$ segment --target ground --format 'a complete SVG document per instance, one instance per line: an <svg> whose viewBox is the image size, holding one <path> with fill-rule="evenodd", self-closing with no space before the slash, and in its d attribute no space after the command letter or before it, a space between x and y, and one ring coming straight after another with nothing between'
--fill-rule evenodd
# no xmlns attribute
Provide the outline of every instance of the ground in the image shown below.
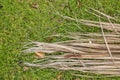
<svg viewBox="0 0 120 80"><path fill-rule="evenodd" d="M88 12L92 11L89 8L93 8L105 13L111 16L116 17L119 21L120 19L120 0L0 0L0 80L85 80L89 78L81 77L76 77L71 75L71 71L61 71L53 69L48 69L30 68L24 67L20 65L21 62L25 60L25 58L24 57L20 55L24 44L24 42L30 41L28 40L49 42L60 41L60 39L54 39L44 38L47 36L58 33L75 32L75 31L84 32L96 32L100 30L96 28L88 28L85 26L79 23L61 18L57 13L59 12L60 14L68 16L79 19L96 20L97 22L98 18ZM111 78L104 78L100 80L111 80ZM116 78L112 78L114 80L120 79L120 77L114 77ZM93 77L91 79L97 80L97 78Z"/></svg>

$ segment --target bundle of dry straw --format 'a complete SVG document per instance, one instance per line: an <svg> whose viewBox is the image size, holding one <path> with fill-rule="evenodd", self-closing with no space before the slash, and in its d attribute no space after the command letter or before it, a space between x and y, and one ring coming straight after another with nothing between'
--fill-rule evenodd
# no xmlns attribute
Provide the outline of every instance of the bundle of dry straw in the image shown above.
<svg viewBox="0 0 120 80"><path fill-rule="evenodd" d="M59 42L50 43L40 42L30 42L26 45L33 44L35 45L24 50L25 53L37 52L41 52L47 54L44 58L42 58L37 61L35 61L32 63L25 62L24 64L28 66L44 68L53 68L63 70L75 70L85 72L95 73L104 74L110 74L116 76L120 76L120 33L120 24L116 24L111 22L110 19L115 19L103 13L93 9L93 10L102 15L106 17L110 21L108 22L104 22L98 21L100 22L85 20L78 20L77 21L81 23L90 27L97 27L101 28L101 33L88 33L84 34L80 33L69 33L69 35L68 36L60 35L53 35L55 36L59 36L71 38L74 40L70 40ZM72 20L76 21L77 20L66 16L60 15L61 17ZM108 33L104 32L104 29L109 30L111 31Z"/></svg>

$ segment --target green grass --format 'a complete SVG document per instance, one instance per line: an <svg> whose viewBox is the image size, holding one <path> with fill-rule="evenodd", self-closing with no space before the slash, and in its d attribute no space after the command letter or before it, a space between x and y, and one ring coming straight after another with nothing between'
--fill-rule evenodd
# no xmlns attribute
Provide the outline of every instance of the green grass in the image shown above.
<svg viewBox="0 0 120 80"><path fill-rule="evenodd" d="M23 42L26 42L30 40L39 41L52 42L43 37L49 36L50 34L62 33L79 31L82 32L92 32L99 31L99 29L95 28L88 28L85 26L79 23L73 22L75 21L66 20L55 14L57 10L60 14L68 16L75 18L93 20L99 20L93 15L88 13L87 11L89 11L89 7L99 10L118 19L120 19L119 13L120 7L120 0L99 0L101 1L95 0L0 0L0 80L58 80L57 77L60 74L62 74L61 80L78 80L76 79L85 80L89 78L81 77L76 77L71 75L71 71L60 71L53 69L47 69L29 68L29 70L25 71L23 69L18 63L23 60L25 60L25 59L22 55L22 59L20 55L19 55L21 50L23 46ZM31 7L31 5L35 3L39 4L37 9ZM120 77L114 77L116 78L112 78L114 80L120 79ZM111 80L111 78L110 78L105 78L101 80ZM60 41L60 39L55 39L52 41ZM91 78L91 80L98 80L95 78ZM79 26L80 28L76 27Z"/></svg>

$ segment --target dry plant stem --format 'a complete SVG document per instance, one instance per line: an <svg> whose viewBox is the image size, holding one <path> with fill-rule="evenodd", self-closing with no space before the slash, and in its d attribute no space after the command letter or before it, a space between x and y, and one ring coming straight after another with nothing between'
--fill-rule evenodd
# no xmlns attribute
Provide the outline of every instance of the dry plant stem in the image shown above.
<svg viewBox="0 0 120 80"><path fill-rule="evenodd" d="M66 16L60 15L61 17L85 24L85 25L98 27L101 29L102 35L99 33L88 33L84 34L78 33L68 33L68 35L67 36L59 34L60 35L52 35L53 38L53 36L66 38L73 39L71 40L64 41L51 43L40 42L36 42L32 41L28 43L28 44L24 46L25 50L23 52L27 53L36 52L41 52L46 53L46 57L45 55L44 59L35 59L32 63L24 62L23 64L27 66L45 68L53 68L61 70L73 70L77 71L88 72L98 74L109 74L109 76L106 75L105 77L114 76L120 76L120 68L119 70L120 62L120 35L118 34L116 34L115 29L116 29L118 33L120 30L120 24L116 24L111 22L110 19L114 19L113 18L105 14L100 12L101 11L93 10L96 12L104 16L109 19L109 23L100 21L100 16L98 16L99 18L99 22L86 20L80 20L72 18ZM113 32L105 33L103 29L111 30ZM92 77L90 76L84 76L87 77ZM31 47L29 46L32 45ZM61 52L63 53L58 53Z"/></svg>
<svg viewBox="0 0 120 80"><path fill-rule="evenodd" d="M100 14L108 18L112 19L116 21L116 19L115 18L103 13L95 9L91 8L89 9L91 9L99 14Z"/></svg>
<svg viewBox="0 0 120 80"><path fill-rule="evenodd" d="M85 25L88 25L90 28L90 26L101 27L99 26L100 24L99 22L86 20L78 19L77 20L77 21L76 20L76 19L66 16L65 16L58 14L59 15L64 18L67 19L72 20L77 22L79 22ZM106 22L105 24L105 22L101 22L102 25L106 26L102 28L109 30L114 31L114 30L115 29L118 31L116 32L120 32L120 24L113 24L114 26L116 28L113 29L111 28L111 24ZM108 17L109 17L109 16L108 15Z"/></svg>
<svg viewBox="0 0 120 80"><path fill-rule="evenodd" d="M90 76L77 74L73 74L71 75L77 76L90 78L104 78L115 77L115 75L110 75L108 76L109 75L105 76L101 76L103 77L95 76L97 77L93 76ZM118 76L117 74L116 76Z"/></svg>
<svg viewBox="0 0 120 80"><path fill-rule="evenodd" d="M116 34L120 34L119 33L117 30L117 28L116 30L114 25L109 18L110 17L107 17L109 22L113 28Z"/></svg>
<svg viewBox="0 0 120 80"><path fill-rule="evenodd" d="M85 63L82 63L84 62L80 60L79 57L76 56L76 53L73 53L78 60L82 65L84 67L86 67Z"/></svg>
<svg viewBox="0 0 120 80"><path fill-rule="evenodd" d="M114 64L114 60L111 52L109 47L104 33L102 24L100 23L100 25L102 33L104 40L106 46L110 56ZM99 20L101 22L100 17Z"/></svg>

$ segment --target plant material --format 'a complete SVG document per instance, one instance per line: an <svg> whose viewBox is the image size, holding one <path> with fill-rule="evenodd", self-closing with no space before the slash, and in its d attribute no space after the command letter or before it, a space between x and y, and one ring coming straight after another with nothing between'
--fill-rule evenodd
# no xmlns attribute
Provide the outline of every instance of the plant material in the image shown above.
<svg viewBox="0 0 120 80"><path fill-rule="evenodd" d="M57 76L57 80L63 80L61 79L63 75L59 73Z"/></svg>
<svg viewBox="0 0 120 80"><path fill-rule="evenodd" d="M74 70L78 71L87 72L98 74L106 74L114 76L120 76L120 33L119 35L120 29L120 24L112 23L111 23L110 19L114 19L114 18L104 14L103 13L96 10L93 11L95 11L102 15L108 17L106 18L111 18L109 19L109 23L107 22L101 22L100 18L99 17L99 22L95 21L83 20L77 20L77 21L90 27L92 27L92 26L101 28L101 33L78 33L80 32L72 33L68 33L68 35L56 34L58 35L52 35L52 37L56 36L57 37L66 37L71 39L73 40L68 40L64 41L51 43L39 42L32 41L27 43L26 46L31 44L34 46L30 47L29 47L23 51L24 53L39 52L39 51L44 53L49 54L44 58L45 60L39 63L34 63L24 62L24 65L35 67L46 68L53 68L63 70ZM76 19L65 16L60 15L61 17L75 21ZM104 32L104 29L108 30L112 31L108 33ZM36 55L41 57L41 54L42 53L35 53ZM43 58L45 56L43 55L42 55ZM36 60L36 62L40 62L38 61ZM63 54L60 53L62 52ZM114 30L115 29L117 30Z"/></svg>
<svg viewBox="0 0 120 80"><path fill-rule="evenodd" d="M45 57L45 53L41 52L36 52L35 55L36 58L44 58Z"/></svg>
<svg viewBox="0 0 120 80"><path fill-rule="evenodd" d="M33 3L35 4L32 4L32 8L38 9L36 8L38 8L38 4L37 3Z"/></svg>
<svg viewBox="0 0 120 80"><path fill-rule="evenodd" d="M24 66L23 69L23 71L25 71L29 70L29 67Z"/></svg>

